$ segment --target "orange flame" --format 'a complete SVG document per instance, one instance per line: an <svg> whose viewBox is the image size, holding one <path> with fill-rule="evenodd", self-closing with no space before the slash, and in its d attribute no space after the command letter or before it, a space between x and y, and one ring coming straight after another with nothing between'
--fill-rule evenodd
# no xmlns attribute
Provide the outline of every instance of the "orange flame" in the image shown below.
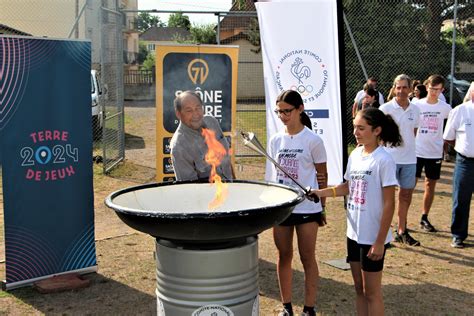
<svg viewBox="0 0 474 316"><path fill-rule="evenodd" d="M216 194L213 200L208 204L208 208L211 210L215 209L221 205L222 205L224 201L227 196L227 185L223 183L221 177L217 173L216 168L221 164L222 160L227 154L225 147L216 139L215 134L213 130L202 128L202 134L208 147L208 151L205 156L205 161L211 165L211 171L209 181L216 184Z"/></svg>

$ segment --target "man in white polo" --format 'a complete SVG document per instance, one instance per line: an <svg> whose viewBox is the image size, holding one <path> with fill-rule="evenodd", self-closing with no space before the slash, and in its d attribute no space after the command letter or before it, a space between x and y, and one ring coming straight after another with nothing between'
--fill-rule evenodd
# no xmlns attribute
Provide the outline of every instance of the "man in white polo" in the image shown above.
<svg viewBox="0 0 474 316"><path fill-rule="evenodd" d="M447 143L454 144L454 148L457 153L455 167L453 177L452 212L451 233L453 238L451 246L455 248L464 248L464 241L468 236L468 229L470 208L472 196L474 188L474 82L472 82L470 92L470 100L454 108L450 112L443 137Z"/></svg>
<svg viewBox="0 0 474 316"><path fill-rule="evenodd" d="M391 154L397 165L397 179L399 183L398 210L398 227L395 233L395 241L412 246L419 246L420 242L416 240L408 233L407 226L407 216L416 182L416 164L415 137L419 124L420 115L418 107L410 102L409 95L411 88L411 78L404 74L400 74L394 79L393 86L396 95L392 100L380 106L380 110L387 114L391 115L394 120L398 125L403 142L401 146L394 148L387 147L385 150Z"/></svg>

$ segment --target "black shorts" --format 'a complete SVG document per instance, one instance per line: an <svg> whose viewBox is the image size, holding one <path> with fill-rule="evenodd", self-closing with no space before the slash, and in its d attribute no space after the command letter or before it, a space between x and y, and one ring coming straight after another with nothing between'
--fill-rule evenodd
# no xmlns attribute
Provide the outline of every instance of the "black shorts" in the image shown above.
<svg viewBox="0 0 474 316"><path fill-rule="evenodd" d="M381 260L375 261L368 258L367 255L371 247L371 245L358 244L356 241L347 238L347 252L348 250L347 262L361 262L361 266L363 271L370 272L378 272L383 270L385 254L387 248L387 244L385 244L383 256Z"/></svg>
<svg viewBox="0 0 474 316"><path fill-rule="evenodd" d="M426 178L433 180L437 180L440 179L441 167L442 162L442 158L437 159L433 159L423 158L417 157L416 172L416 176L417 178L421 178L421 176L423 168L425 169L425 174Z"/></svg>
<svg viewBox="0 0 474 316"><path fill-rule="evenodd" d="M322 213L320 212L321 213L300 214L296 214L292 213L287 219L278 225L283 226L293 226L307 223L312 222L317 222L321 227L322 223Z"/></svg>

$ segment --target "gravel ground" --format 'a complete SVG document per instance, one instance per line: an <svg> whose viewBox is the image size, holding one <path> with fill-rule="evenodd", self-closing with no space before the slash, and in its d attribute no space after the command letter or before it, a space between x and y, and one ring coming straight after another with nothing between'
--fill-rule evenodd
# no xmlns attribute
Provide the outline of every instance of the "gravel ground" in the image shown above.
<svg viewBox="0 0 474 316"><path fill-rule="evenodd" d="M0 315L156 315L154 239L149 236L135 231L124 225L112 211L104 206L104 198L113 191L136 184L153 181L155 177L155 107L149 102L126 103L126 162L109 176L100 175L100 165L96 165L94 180L97 251L99 272L85 276L92 284L84 289L53 294L39 294L32 288L25 288L7 292L0 292ZM421 247L408 247L397 244L387 252L384 271L383 286L386 315L471 315L474 308L474 221L471 215L469 236L466 249L454 249L450 247L451 184L454 164L444 162L430 219L439 230L436 234L423 232L418 226L423 189L422 183L418 183L408 217L409 226L415 238L421 241ZM319 264L320 280L317 304L321 315L351 315L355 313L353 284L350 273L325 264L328 260L345 258L345 215L342 198L328 200L328 225L319 229L316 256ZM275 310L280 307L276 270L277 255L270 229L259 235L259 258L260 316L275 315ZM246 158L237 160L236 170L238 179L263 179L263 159ZM302 305L304 274L295 246L293 266L295 312L301 312ZM4 262L0 262L0 274L4 276Z"/></svg>

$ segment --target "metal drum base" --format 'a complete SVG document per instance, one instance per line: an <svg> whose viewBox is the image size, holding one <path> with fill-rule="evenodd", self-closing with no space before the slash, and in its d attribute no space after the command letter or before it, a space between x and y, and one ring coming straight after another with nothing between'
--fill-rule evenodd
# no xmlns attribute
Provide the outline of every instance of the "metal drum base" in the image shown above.
<svg viewBox="0 0 474 316"><path fill-rule="evenodd" d="M158 316L257 316L259 308L258 303L258 242L256 237L248 237L231 247L222 249L211 249L202 247L207 249L198 249L194 246L189 249L182 245L178 245L165 240L156 240L157 273L157 310Z"/></svg>

